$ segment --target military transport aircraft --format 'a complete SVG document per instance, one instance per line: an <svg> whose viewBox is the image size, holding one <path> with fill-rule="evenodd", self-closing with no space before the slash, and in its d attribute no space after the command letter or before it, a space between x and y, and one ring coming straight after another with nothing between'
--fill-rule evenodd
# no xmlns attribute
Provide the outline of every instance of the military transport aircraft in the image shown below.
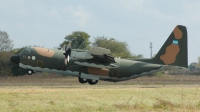
<svg viewBox="0 0 200 112"><path fill-rule="evenodd" d="M27 73L30 75L36 72L45 72L65 75L68 76L73 76L78 77L80 83L88 83L92 85L98 83L98 80L112 81L113 82L122 81L135 78L153 73L160 70L164 69L168 69L172 67L181 68L188 68L187 37L187 30L185 26L179 25L175 27L175 28L154 58L150 59L126 59L114 58L111 54L110 50L104 48L98 47L94 47L89 50L71 49L71 43L68 44L65 51L61 50L56 50L38 47L27 48L25 49L17 55L11 56L10 61L18 65L23 68L27 69Z"/></svg>

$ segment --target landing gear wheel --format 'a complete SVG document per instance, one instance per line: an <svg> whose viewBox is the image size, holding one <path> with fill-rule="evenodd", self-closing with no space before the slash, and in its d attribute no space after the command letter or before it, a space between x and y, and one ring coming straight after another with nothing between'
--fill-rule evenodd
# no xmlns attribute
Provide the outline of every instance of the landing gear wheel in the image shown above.
<svg viewBox="0 0 200 112"><path fill-rule="evenodd" d="M98 82L98 80L96 80L88 79L88 83L91 85L97 84Z"/></svg>
<svg viewBox="0 0 200 112"><path fill-rule="evenodd" d="M88 80L84 78L80 78L79 76L79 82L83 84L88 82Z"/></svg>
<svg viewBox="0 0 200 112"><path fill-rule="evenodd" d="M32 75L33 74L33 70L30 70L30 68L27 72L28 75Z"/></svg>

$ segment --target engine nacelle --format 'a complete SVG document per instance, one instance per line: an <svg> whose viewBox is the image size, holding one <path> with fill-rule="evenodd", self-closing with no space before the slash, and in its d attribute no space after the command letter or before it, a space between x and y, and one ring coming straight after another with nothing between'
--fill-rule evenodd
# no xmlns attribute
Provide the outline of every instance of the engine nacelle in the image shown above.
<svg viewBox="0 0 200 112"><path fill-rule="evenodd" d="M105 48L98 47L94 47L92 48L87 52L94 55L102 55L103 56L105 54L111 54L110 50Z"/></svg>
<svg viewBox="0 0 200 112"><path fill-rule="evenodd" d="M90 59L94 57L86 51L82 52L72 51L71 54L71 58L74 59Z"/></svg>

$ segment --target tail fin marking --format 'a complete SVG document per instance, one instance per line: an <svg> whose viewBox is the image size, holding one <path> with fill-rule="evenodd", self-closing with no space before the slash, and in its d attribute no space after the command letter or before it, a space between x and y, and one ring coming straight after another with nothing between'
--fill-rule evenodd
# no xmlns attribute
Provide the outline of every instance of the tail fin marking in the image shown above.
<svg viewBox="0 0 200 112"><path fill-rule="evenodd" d="M187 31L185 26L177 25L179 26L176 26L172 33L171 33L169 37L161 48L157 54L152 60L153 62L162 64L162 63L166 65L172 65L177 66L188 67L188 63L187 50Z"/></svg>

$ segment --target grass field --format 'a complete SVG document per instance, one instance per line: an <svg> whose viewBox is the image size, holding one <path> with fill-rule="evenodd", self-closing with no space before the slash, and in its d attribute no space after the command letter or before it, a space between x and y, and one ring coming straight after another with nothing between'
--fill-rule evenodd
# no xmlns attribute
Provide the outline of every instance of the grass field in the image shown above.
<svg viewBox="0 0 200 112"><path fill-rule="evenodd" d="M200 93L199 82L200 76L185 76L181 77L167 76L163 78L157 77L145 77L123 82L117 83L113 83L101 81L99 84L93 86L86 84L83 85L78 83L76 78L57 77L57 76L50 77L36 76L38 77L30 76L24 76L22 77L9 77L7 80L3 79L0 80L0 111L3 112L13 111L16 112L31 111L40 112L49 111L56 112L54 111L67 112L87 112L92 112L96 111L103 112L114 112L129 111L131 112L136 111L140 111L144 112L149 111L179 111L183 112L194 111L200 111Z"/></svg>
<svg viewBox="0 0 200 112"><path fill-rule="evenodd" d="M20 112L25 111L42 111L40 112L47 111L67 111L71 112L82 111L88 112L99 111L105 112L105 111L109 112L114 111L112 112L121 111L186 111L184 112L193 111L200 111L200 92L197 87L192 86L180 87L175 87L167 86L163 87L159 86L155 87L156 86L139 86L123 85L125 86L120 85L102 86L94 86L90 87L85 85L78 86L74 86L50 87L38 87L34 86L22 87L17 86L11 87L0 87L0 112L16 111Z"/></svg>

